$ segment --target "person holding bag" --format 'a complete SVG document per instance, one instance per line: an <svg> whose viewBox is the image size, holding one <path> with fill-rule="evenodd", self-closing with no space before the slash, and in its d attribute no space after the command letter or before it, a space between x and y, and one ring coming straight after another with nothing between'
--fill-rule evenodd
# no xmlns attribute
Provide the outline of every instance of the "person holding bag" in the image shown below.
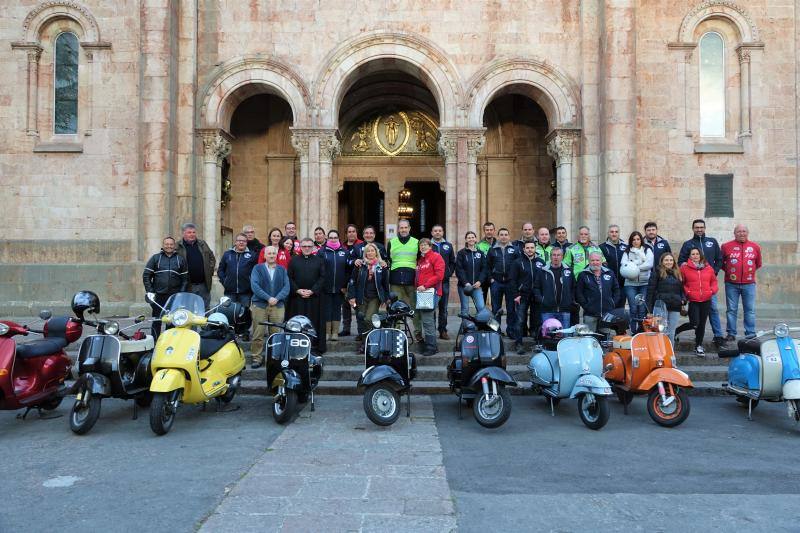
<svg viewBox="0 0 800 533"><path fill-rule="evenodd" d="M424 341L424 349L421 355L428 356L434 355L438 352L437 339L437 330L434 316L434 312L442 295L442 283L445 272L445 263L441 256L433 250L430 239L423 238L419 240L419 250L420 256L417 262L415 283L417 294L416 302L417 312L420 316ZM426 298L423 294L432 292L432 298Z"/></svg>
<svg viewBox="0 0 800 533"><path fill-rule="evenodd" d="M695 334L696 356L704 357L705 353L702 345L705 331L705 327L711 307L711 299L718 291L718 284L714 268L707 263L701 250L697 247L692 247L689 252L689 260L680 267L680 271L684 279L683 283L684 291L689 302L689 316L690 322L679 327L675 332L676 336L684 331L694 328Z"/></svg>
<svg viewBox="0 0 800 533"><path fill-rule="evenodd" d="M683 277L672 252L665 252L660 256L659 264L650 276L646 296L648 310L652 310L656 301L661 300L666 306L668 314L667 321L668 321L666 334L674 344L675 340L675 332L682 308L686 300L683 288Z"/></svg>
<svg viewBox="0 0 800 533"><path fill-rule="evenodd" d="M633 334L640 332L642 328L642 320L646 314L646 310L643 305L636 302L636 296L642 294L645 298L649 279L654 265L652 252L649 247L645 246L642 234L637 231L630 233L627 250L622 255L621 260L620 273L625 279L623 290L628 302L630 313L630 329Z"/></svg>

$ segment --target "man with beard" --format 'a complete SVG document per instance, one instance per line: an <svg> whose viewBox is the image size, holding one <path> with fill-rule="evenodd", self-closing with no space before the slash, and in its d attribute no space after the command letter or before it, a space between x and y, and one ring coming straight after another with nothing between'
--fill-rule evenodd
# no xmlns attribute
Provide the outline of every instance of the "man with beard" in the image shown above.
<svg viewBox="0 0 800 533"><path fill-rule="evenodd" d="M319 354L326 352L326 340L325 323L323 319L322 294L325 278L325 261L323 257L315 255L315 244L310 238L306 238L301 241L301 255L293 257L289 265L288 273L291 289L291 294L288 317L299 315L304 315L311 321L317 334L315 345Z"/></svg>

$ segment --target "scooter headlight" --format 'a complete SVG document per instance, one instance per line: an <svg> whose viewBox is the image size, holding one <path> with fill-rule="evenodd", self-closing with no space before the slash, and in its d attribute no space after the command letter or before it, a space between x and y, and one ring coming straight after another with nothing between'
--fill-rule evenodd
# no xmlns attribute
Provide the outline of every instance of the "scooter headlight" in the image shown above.
<svg viewBox="0 0 800 533"><path fill-rule="evenodd" d="M182 309L173 313L172 318L172 324L177 327L181 327L186 325L190 319L190 315L188 311Z"/></svg>
<svg viewBox="0 0 800 533"><path fill-rule="evenodd" d="M487 322L487 326L493 331L497 332L500 328L500 324L496 319L492 318Z"/></svg>
<svg viewBox="0 0 800 533"><path fill-rule="evenodd" d="M285 369L289 367L289 361L285 359L281 361L280 366Z"/></svg>
<svg viewBox="0 0 800 533"><path fill-rule="evenodd" d="M0 323L0 335L4 335L8 333L10 328L9 327L8 325L4 323Z"/></svg>
<svg viewBox="0 0 800 533"><path fill-rule="evenodd" d="M586 335L590 333L591 333L591 331L589 327L583 324L577 324L574 331L576 335Z"/></svg>
<svg viewBox="0 0 800 533"><path fill-rule="evenodd" d="M789 328L787 324L783 323L779 324L777 324L774 328L773 333L774 331L775 336L780 337L784 337L788 336L789 332Z"/></svg>
<svg viewBox="0 0 800 533"><path fill-rule="evenodd" d="M371 318L371 322L374 328L379 329L377 328L381 328L381 319L379 315L380 314L373 314Z"/></svg>
<svg viewBox="0 0 800 533"><path fill-rule="evenodd" d="M104 334L112 335L116 335L119 331L119 323L115 321L109 321L104 324L102 329Z"/></svg>
<svg viewBox="0 0 800 533"><path fill-rule="evenodd" d="M667 330L667 325L662 322L659 322L658 325L658 330L661 334L662 333Z"/></svg>

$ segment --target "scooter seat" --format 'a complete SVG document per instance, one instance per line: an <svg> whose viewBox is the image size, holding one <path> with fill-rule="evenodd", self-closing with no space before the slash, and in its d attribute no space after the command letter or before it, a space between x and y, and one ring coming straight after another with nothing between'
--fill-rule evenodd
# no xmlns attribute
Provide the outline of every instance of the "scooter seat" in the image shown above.
<svg viewBox="0 0 800 533"><path fill-rule="evenodd" d="M16 357L23 359L28 358L47 356L55 354L61 351L67 344L66 339L58 337L33 340L26 343L16 345Z"/></svg>
<svg viewBox="0 0 800 533"><path fill-rule="evenodd" d="M743 339L739 340L737 344L739 349L739 353L748 353L757 355L761 354L762 339L758 338L751 338L749 339Z"/></svg>
<svg viewBox="0 0 800 533"><path fill-rule="evenodd" d="M613 339L613 348L627 350L631 350L631 346L632 336L623 335L625 336L615 336Z"/></svg>
<svg viewBox="0 0 800 533"><path fill-rule="evenodd" d="M199 359L203 360L208 358L217 352L226 344L234 340L234 336L231 334L225 334L221 332L212 331L210 332L202 332L201 334Z"/></svg>

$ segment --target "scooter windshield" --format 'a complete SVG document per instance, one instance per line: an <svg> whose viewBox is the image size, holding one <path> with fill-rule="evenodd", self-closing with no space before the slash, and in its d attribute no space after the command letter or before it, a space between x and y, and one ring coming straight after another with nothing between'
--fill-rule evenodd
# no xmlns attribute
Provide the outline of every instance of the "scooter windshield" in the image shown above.
<svg viewBox="0 0 800 533"><path fill-rule="evenodd" d="M657 300L654 305L652 313L654 317L658 317L661 319L661 323L665 324L668 319L668 313L666 305L662 300Z"/></svg>
<svg viewBox="0 0 800 533"><path fill-rule="evenodd" d="M196 315L203 316L205 312L204 300L199 295L186 292L182 292L171 295L165 306L166 311L170 314L180 309L184 309Z"/></svg>

